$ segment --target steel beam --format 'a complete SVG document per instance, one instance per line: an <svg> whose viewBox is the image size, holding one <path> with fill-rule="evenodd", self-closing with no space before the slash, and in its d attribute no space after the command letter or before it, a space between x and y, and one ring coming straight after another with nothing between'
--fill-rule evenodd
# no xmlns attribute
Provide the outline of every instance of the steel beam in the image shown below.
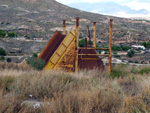
<svg viewBox="0 0 150 113"><path fill-rule="evenodd" d="M76 56L75 61L75 71L78 71L78 45L79 31L79 17L77 17L76 20L76 33L75 44L76 48L75 46L76 51L75 49Z"/></svg>
<svg viewBox="0 0 150 113"><path fill-rule="evenodd" d="M63 20L63 35L66 35L66 20Z"/></svg>
<svg viewBox="0 0 150 113"><path fill-rule="evenodd" d="M93 22L93 32L94 30L93 35L93 42L95 49L96 47L96 22Z"/></svg>
<svg viewBox="0 0 150 113"><path fill-rule="evenodd" d="M109 35L109 62L108 69L109 67L108 72L108 74L111 74L111 66L112 52L112 24L113 20L111 19L110 18L110 22Z"/></svg>

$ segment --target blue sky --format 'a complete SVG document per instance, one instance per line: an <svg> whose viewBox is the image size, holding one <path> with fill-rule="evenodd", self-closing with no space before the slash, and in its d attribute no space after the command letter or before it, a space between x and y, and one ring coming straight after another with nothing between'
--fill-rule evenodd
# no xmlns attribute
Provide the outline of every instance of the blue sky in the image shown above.
<svg viewBox="0 0 150 113"><path fill-rule="evenodd" d="M107 1L115 2L119 4L129 6L131 8L136 10L145 9L149 11L150 11L150 0L55 0L59 2L68 5L66 4L77 3L82 3L86 2L90 3L103 2L109 2Z"/></svg>

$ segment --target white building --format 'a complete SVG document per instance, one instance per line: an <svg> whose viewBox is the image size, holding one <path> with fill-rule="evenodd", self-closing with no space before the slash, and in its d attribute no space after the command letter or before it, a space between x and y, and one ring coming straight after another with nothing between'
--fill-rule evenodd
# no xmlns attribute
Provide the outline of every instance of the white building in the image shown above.
<svg viewBox="0 0 150 113"><path fill-rule="evenodd" d="M135 48L136 49L140 48L144 50L147 49L143 46L139 45L132 45L131 47Z"/></svg>

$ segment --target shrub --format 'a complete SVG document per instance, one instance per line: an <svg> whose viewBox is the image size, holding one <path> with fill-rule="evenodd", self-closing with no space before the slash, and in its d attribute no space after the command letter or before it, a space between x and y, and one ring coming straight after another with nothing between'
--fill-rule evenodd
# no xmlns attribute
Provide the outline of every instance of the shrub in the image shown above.
<svg viewBox="0 0 150 113"><path fill-rule="evenodd" d="M134 50L130 50L129 52L128 50L127 56L129 57L133 57L135 53Z"/></svg>
<svg viewBox="0 0 150 113"><path fill-rule="evenodd" d="M46 60L38 59L37 61L35 55L36 57L35 53L33 56L27 59L27 64L28 64L34 68L38 70L42 70L44 67L46 62L44 61Z"/></svg>
<svg viewBox="0 0 150 113"><path fill-rule="evenodd" d="M119 54L117 52L113 52L114 56L115 55Z"/></svg>
<svg viewBox="0 0 150 113"><path fill-rule="evenodd" d="M147 48L150 48L150 42L144 42L140 44Z"/></svg>
<svg viewBox="0 0 150 113"><path fill-rule="evenodd" d="M7 58L7 61L8 63L12 61L11 58Z"/></svg>
<svg viewBox="0 0 150 113"><path fill-rule="evenodd" d="M108 54L108 50L107 52L106 50L104 54Z"/></svg>
<svg viewBox="0 0 150 113"><path fill-rule="evenodd" d="M127 75L126 65L125 64L121 64L116 66L112 69L110 76L113 78L119 77L123 77Z"/></svg>
<svg viewBox="0 0 150 113"><path fill-rule="evenodd" d="M4 38L6 36L6 32L2 30L0 30L0 37Z"/></svg>
<svg viewBox="0 0 150 113"><path fill-rule="evenodd" d="M142 69L139 71L139 74L149 74L150 72L150 68L146 67Z"/></svg>
<svg viewBox="0 0 150 113"><path fill-rule="evenodd" d="M119 46L113 45L112 48L113 51L127 51L131 48L128 46L121 45Z"/></svg>
<svg viewBox="0 0 150 113"><path fill-rule="evenodd" d="M9 32L8 34L8 38L9 37L13 38L18 36L17 35L15 32Z"/></svg>
<svg viewBox="0 0 150 113"><path fill-rule="evenodd" d="M114 55L114 57L119 58L120 58L120 55Z"/></svg>
<svg viewBox="0 0 150 113"><path fill-rule="evenodd" d="M6 51L2 48L0 48L0 56L6 56Z"/></svg>
<svg viewBox="0 0 150 113"><path fill-rule="evenodd" d="M36 54L35 52L32 56L32 57L37 58L38 56L37 52Z"/></svg>
<svg viewBox="0 0 150 113"><path fill-rule="evenodd" d="M81 39L79 42L79 46L81 47L85 47L85 39Z"/></svg>

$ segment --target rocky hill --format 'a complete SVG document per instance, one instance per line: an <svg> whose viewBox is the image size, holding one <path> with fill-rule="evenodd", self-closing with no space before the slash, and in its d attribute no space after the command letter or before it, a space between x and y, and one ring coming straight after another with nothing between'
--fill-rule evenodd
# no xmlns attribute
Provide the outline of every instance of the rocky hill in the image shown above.
<svg viewBox="0 0 150 113"><path fill-rule="evenodd" d="M95 21L97 22L97 38L102 42L107 42L108 40L109 20L111 17L114 21L113 35L113 39L114 43L118 43L135 42L139 41L150 40L149 31L150 33L150 22L145 20L136 20L120 18L97 14L86 12L66 6L57 2L54 0L0 0L0 29L2 29L8 31L16 31L19 36L29 35L32 38L50 38L53 34L56 29L61 30L62 26L62 20L65 19L67 20L67 26L68 30L71 27L75 27L75 19L76 17L80 17L80 25L81 23L80 30L80 35L81 37L88 36L86 27L87 25L91 26L91 31L92 29L92 22Z"/></svg>

